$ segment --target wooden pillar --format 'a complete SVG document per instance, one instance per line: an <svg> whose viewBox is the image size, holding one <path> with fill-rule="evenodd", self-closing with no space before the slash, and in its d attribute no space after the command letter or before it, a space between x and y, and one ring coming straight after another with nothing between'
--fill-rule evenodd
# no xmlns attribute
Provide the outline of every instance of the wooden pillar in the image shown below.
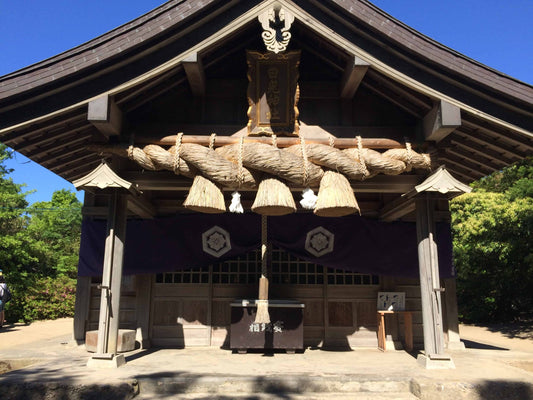
<svg viewBox="0 0 533 400"><path fill-rule="evenodd" d="M136 340L140 342L142 349L146 349L151 347L151 339L149 333L149 324L151 305L151 294L153 275L149 274L144 274L140 275L136 275L136 295L137 331Z"/></svg>
<svg viewBox="0 0 533 400"><path fill-rule="evenodd" d="M439 277L438 251L436 242L434 217L435 201L428 195L424 195L416 201L416 219L421 296L424 343L424 356L418 358L426 368L454 368L451 358L444 354L444 339L442 315L441 292Z"/></svg>
<svg viewBox="0 0 533 400"><path fill-rule="evenodd" d="M447 348L451 350L464 350L465 346L463 342L461 342L459 332L458 311L456 289L456 278L449 278L444 280L445 294L445 308L446 312L445 316L447 324L447 333L448 339Z"/></svg>
<svg viewBox="0 0 533 400"><path fill-rule="evenodd" d="M126 227L126 215L127 205L126 196L115 189L112 193L109 204L103 270L101 289L101 296L97 348L97 352L89 361L88 366L97 366L102 363L106 366L119 366L125 363L124 356L117 354L117 346L119 323L120 299L123 261Z"/></svg>
<svg viewBox="0 0 533 400"><path fill-rule="evenodd" d="M86 326L88 318L91 294L91 277L77 276L76 293L73 329L73 339L78 344L83 344L84 340L85 340Z"/></svg>
<svg viewBox="0 0 533 400"><path fill-rule="evenodd" d="M76 293L73 329L73 339L78 344L83 344L87 327L87 322L89 318L89 314L91 295L91 277L87 277L77 276ZM84 196L84 206L94 206L94 195L89 192L85 191Z"/></svg>

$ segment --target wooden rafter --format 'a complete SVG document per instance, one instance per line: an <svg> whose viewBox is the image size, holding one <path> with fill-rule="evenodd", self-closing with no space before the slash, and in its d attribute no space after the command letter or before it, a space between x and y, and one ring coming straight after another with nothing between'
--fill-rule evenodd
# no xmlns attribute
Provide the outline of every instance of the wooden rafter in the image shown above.
<svg viewBox="0 0 533 400"><path fill-rule="evenodd" d="M347 63L342 80L341 85L341 92L340 97L343 99L352 99L359 86L363 79L370 65L370 64L353 55Z"/></svg>
<svg viewBox="0 0 533 400"><path fill-rule="evenodd" d="M202 64L202 60L197 52L193 52L186 57L182 62L192 93L194 97L201 98L205 97L206 89L206 79L204 69Z"/></svg>
<svg viewBox="0 0 533 400"><path fill-rule="evenodd" d="M484 147L492 149L498 152L510 154L512 159L513 158L521 159L528 156L527 152L516 148L505 143L498 136L494 137L477 131L471 132L473 133L468 133L463 130L457 130L456 132L458 136L462 137L471 141L478 143Z"/></svg>
<svg viewBox="0 0 533 400"><path fill-rule="evenodd" d="M22 153L28 150L29 151L34 148L40 146L47 145L52 142L66 144L66 139L74 136L91 134L89 132L95 129L85 121L82 124L81 120L78 126L68 126L66 130L60 131L54 134L46 133L46 132L36 137L35 139L22 142L14 146L13 145L14 149Z"/></svg>
<svg viewBox="0 0 533 400"><path fill-rule="evenodd" d="M66 157L72 154L77 153L84 151L86 147L90 142L89 140L90 136L80 136L78 139L69 141L66 146L61 147L57 146L52 150L47 149L43 149L38 151L26 154L27 157L40 163L45 163L55 159L59 159L63 160Z"/></svg>
<svg viewBox="0 0 533 400"><path fill-rule="evenodd" d="M477 163L470 159L462 156L458 156L452 152L447 149L439 151L438 159L443 161L447 164L448 161L464 167L473 171L476 171L483 176L488 175L496 170L495 168L489 168L484 165Z"/></svg>
<svg viewBox="0 0 533 400"><path fill-rule="evenodd" d="M52 119L55 121L50 123L50 120L40 121L38 125L31 125L21 130L15 130L8 134L0 136L0 140L7 145L11 146L11 142L22 140L29 136L33 136L41 132L47 132L52 131L57 128L62 129L66 126L82 121L85 121L86 117L85 113L80 114L78 109L73 116L59 116Z"/></svg>
<svg viewBox="0 0 533 400"><path fill-rule="evenodd" d="M426 140L438 142L447 136L461 125L461 114L459 108L445 101L441 100L423 117L423 129Z"/></svg>
<svg viewBox="0 0 533 400"><path fill-rule="evenodd" d="M116 103L113 97L106 94L95 99L89 102L88 105L87 120L97 128L105 137L116 136L120 135L123 123L123 118L122 111Z"/></svg>
<svg viewBox="0 0 533 400"><path fill-rule="evenodd" d="M458 136L457 134L453 134L440 143L443 147L452 146L464 149L475 154L490 158L493 162L497 163L502 167L511 164L517 160L517 158L512 158L508 157L502 153L485 147L476 142L464 137Z"/></svg>
<svg viewBox="0 0 533 400"><path fill-rule="evenodd" d="M475 163L489 171L493 172L499 170L501 167L495 164L494 160L484 156L470 152L464 150L456 146L454 147L445 147L443 150L444 152L452 154L462 159L469 160Z"/></svg>

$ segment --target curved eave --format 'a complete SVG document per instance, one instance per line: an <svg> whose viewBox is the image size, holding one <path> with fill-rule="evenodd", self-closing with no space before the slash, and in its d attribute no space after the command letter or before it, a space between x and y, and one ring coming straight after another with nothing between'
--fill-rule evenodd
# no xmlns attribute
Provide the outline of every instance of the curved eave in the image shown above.
<svg viewBox="0 0 533 400"><path fill-rule="evenodd" d="M190 51L216 53L213 49L233 35L229 48L247 38L241 31L256 25L257 10L264 8L273 1L172 0L141 17L85 44L45 61L0 78L0 140L46 168L70 181L86 175L101 162L101 156L86 150L87 145L107 140L87 120L87 102L103 93L115 96L116 103L124 113L133 112L141 105L178 85L188 85L181 63ZM278 0L300 16L292 30L298 29L304 38L302 44L320 42L330 53L323 57L341 71L350 54L358 56L371 65L360 86L388 100L420 120L433 107L431 103L441 99L452 101L461 109L462 125L438 144L438 159L451 172L465 182L471 182L533 153L533 88L467 58L435 42L395 20L366 1L292 1ZM208 57L214 63L227 54L212 54ZM97 61L93 58L82 58L88 54L98 57Z"/></svg>
<svg viewBox="0 0 533 400"><path fill-rule="evenodd" d="M28 104L47 99L39 109L46 113L66 107L69 100L75 103L84 99L76 95L82 92L85 99L95 96L150 70L170 59L183 48L175 43L191 41L187 34L193 31L195 40L201 39L200 31L208 30L211 21L225 11L236 17L258 5L258 1L225 1L171 0L141 17L82 45L42 62L0 78L0 113L21 110L2 117L0 129L22 122L23 116L38 117ZM533 131L533 87L474 61L434 41L401 23L367 1L361 0L302 1L294 3L281 0L280 2L302 10L327 27L334 29L334 35L341 36L349 42L382 62L395 68L398 72L461 102L529 131ZM61 96L50 97L60 93L66 93L62 102Z"/></svg>

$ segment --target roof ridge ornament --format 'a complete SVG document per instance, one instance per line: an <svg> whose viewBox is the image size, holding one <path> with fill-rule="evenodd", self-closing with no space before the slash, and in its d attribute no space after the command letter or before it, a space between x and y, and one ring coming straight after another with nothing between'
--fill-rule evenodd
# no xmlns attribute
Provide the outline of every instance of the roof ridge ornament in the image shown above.
<svg viewBox="0 0 533 400"><path fill-rule="evenodd" d="M291 38L291 34L289 30L295 18L294 15L284 8L280 4L276 2L269 8L258 16L258 18L264 30L261 34L267 50L277 53L285 51Z"/></svg>

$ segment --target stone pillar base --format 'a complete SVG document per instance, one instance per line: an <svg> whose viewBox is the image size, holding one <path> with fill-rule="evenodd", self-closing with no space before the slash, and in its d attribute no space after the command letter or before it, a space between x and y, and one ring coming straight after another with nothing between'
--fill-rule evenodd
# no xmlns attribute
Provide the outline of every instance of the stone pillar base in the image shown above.
<svg viewBox="0 0 533 400"><path fill-rule="evenodd" d="M457 341L459 342L448 342L447 347L447 349L452 350L464 350L466 349L465 344L461 341Z"/></svg>
<svg viewBox="0 0 533 400"><path fill-rule="evenodd" d="M101 369L112 368L117 368L127 363L123 354L95 354L87 361L87 366L89 367Z"/></svg>
<svg viewBox="0 0 533 400"><path fill-rule="evenodd" d="M422 366L427 369L455 369L454 363L450 356L446 355L429 355L429 357L423 354L419 354L417 358L417 362Z"/></svg>

